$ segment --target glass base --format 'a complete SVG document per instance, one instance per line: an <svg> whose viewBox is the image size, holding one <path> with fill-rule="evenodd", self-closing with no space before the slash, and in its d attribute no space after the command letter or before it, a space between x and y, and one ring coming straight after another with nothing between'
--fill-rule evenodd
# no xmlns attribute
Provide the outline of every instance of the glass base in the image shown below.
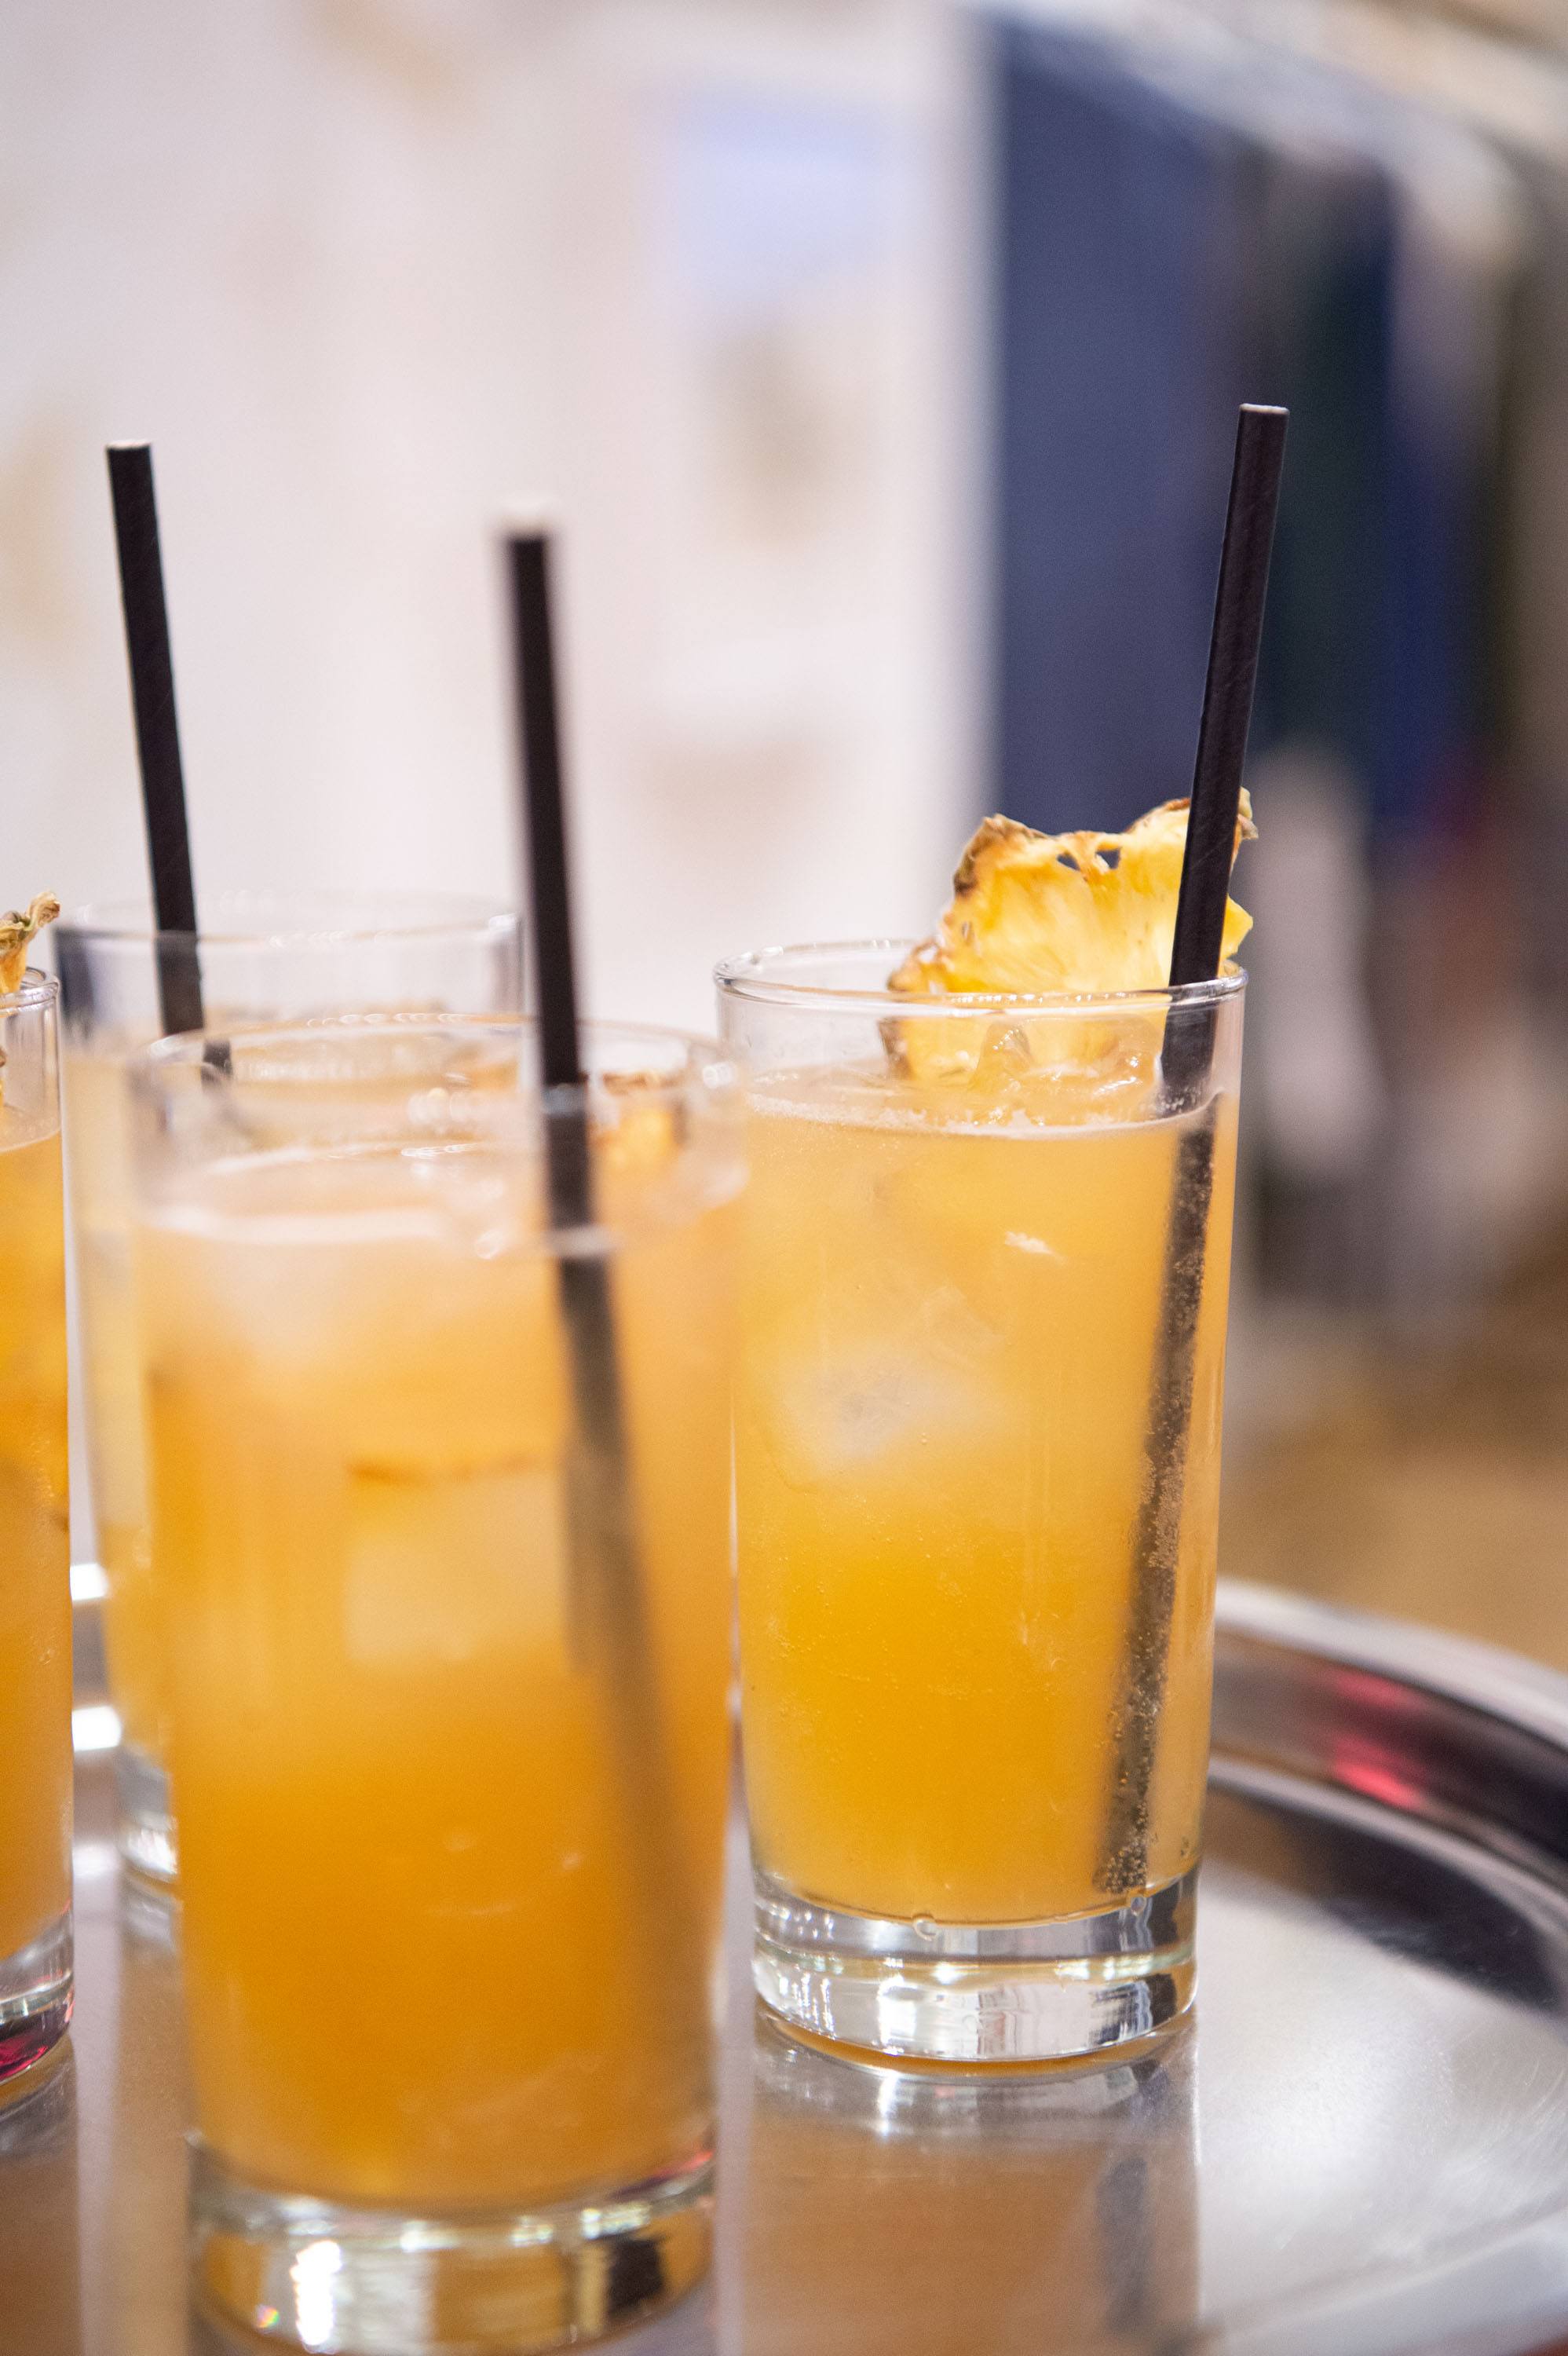
<svg viewBox="0 0 1568 2356"><path fill-rule="evenodd" d="M26 1946L0 1961L0 2102L19 2098L27 2080L35 2073L40 2083L48 2073L45 2066L69 2028L72 2009L73 1954L71 1918L69 1910Z"/></svg>
<svg viewBox="0 0 1568 2356"><path fill-rule="evenodd" d="M755 1874L754 1986L763 2003L805 2036L879 2058L960 2065L1039 2063L1084 2057L1153 2037L1179 2019L1193 2002L1196 1868L1186 1875L1104 1912L1051 1921L977 1925L875 1917L805 1901L760 1870Z"/></svg>
<svg viewBox="0 0 1568 2356"><path fill-rule="evenodd" d="M333 2356L526 2356L592 2339L658 2313L696 2286L709 2271L711 2249L712 2165L708 2158L683 2172L593 2201L512 2212L432 2218L273 2192L242 2183L198 2139L194 2146L191 2185L193 2273L197 2297L210 2312L278 2344Z"/></svg>
<svg viewBox="0 0 1568 2356"><path fill-rule="evenodd" d="M119 1816L118 1840L121 1856L129 1869L148 1883L167 1890L177 1880L177 1854L167 1777L162 1766L148 1753L129 1743L123 1743L116 1756L116 1780Z"/></svg>

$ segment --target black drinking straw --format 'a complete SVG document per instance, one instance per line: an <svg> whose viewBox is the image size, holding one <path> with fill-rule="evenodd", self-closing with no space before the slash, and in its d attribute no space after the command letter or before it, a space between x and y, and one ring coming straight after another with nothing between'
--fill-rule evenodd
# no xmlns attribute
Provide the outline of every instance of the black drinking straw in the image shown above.
<svg viewBox="0 0 1568 2356"><path fill-rule="evenodd" d="M1179 1558L1197 1331L1201 1303L1217 1108L1211 1102L1180 1130L1169 1209L1160 1305L1145 1439L1146 1475L1134 1543L1129 1623L1115 1723L1115 1754L1099 1881L1109 1894L1141 1890L1147 1879L1150 1797L1163 1701ZM1219 972L1246 747L1254 693L1288 412L1248 403L1240 412L1169 973L1172 990L1213 980ZM1212 1002L1168 1011L1161 1055L1161 1099L1169 1113L1191 1112L1201 1104L1211 1068L1216 1012Z"/></svg>
<svg viewBox="0 0 1568 2356"><path fill-rule="evenodd" d="M524 828L528 845L528 899L543 1098L549 1215L552 1228L581 1236L583 1248L558 1252L559 1288L570 1370L572 1423L565 1466L571 1587L569 1608L574 1655L602 1682L620 1790L631 1819L634 1871L641 1867L653 1897L648 1962L666 2007L691 2002L699 1975L682 1969L688 1933L670 1848L667 1779L651 1686L653 1665L647 1633L627 1430L609 1266L592 1242L595 1194L579 1029L547 533L530 530L511 534L507 542Z"/></svg>
<svg viewBox="0 0 1568 2356"><path fill-rule="evenodd" d="M544 532L525 532L509 539L516 679L540 1070L546 1107L546 1160L550 1224L557 1230L588 1230L594 1220L594 1191L580 1040L549 580L549 546ZM560 1257L561 1288L582 1440L608 1457L617 1566L635 1590L623 1408L608 1270L600 1256L565 1254Z"/></svg>
<svg viewBox="0 0 1568 2356"><path fill-rule="evenodd" d="M197 938L197 917L168 623L150 445L112 444L107 453L156 928L160 1018L165 1034L204 1029L203 996Z"/></svg>

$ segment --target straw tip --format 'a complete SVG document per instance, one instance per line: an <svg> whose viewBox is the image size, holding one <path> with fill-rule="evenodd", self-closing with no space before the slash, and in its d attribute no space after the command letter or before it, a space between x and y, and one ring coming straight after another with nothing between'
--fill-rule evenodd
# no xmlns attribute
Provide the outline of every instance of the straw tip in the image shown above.
<svg viewBox="0 0 1568 2356"><path fill-rule="evenodd" d="M507 501L501 511L500 525L503 537L509 543L548 541L556 535L560 527L559 507L548 498L518 498Z"/></svg>
<svg viewBox="0 0 1568 2356"><path fill-rule="evenodd" d="M151 454L151 443L145 439L112 441L105 444L106 455L112 459L125 456L139 456Z"/></svg>
<svg viewBox="0 0 1568 2356"><path fill-rule="evenodd" d="M1239 405L1242 418L1285 422L1290 412L1285 405L1244 402Z"/></svg>

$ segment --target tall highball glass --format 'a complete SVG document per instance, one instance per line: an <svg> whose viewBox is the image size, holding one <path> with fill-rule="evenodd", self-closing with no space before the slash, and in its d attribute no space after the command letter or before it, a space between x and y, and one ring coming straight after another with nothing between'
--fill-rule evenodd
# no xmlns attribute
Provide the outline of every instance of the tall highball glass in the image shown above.
<svg viewBox="0 0 1568 2356"><path fill-rule="evenodd" d="M519 1008L518 934L515 916L485 902L442 894L368 894L224 895L211 901L200 938L154 932L142 906L89 907L57 927L53 947L61 980L69 1176L80 1299L89 1466L100 1560L106 1579L105 1620L110 1688L123 1728L118 1761L122 1847L133 1869L156 1883L174 1879L177 1856L165 1774L166 1688L162 1592L149 1527L137 1345L131 1290L132 1191L125 1061L161 1034L159 971L187 969L194 947L209 1028L383 1010L479 1014Z"/></svg>
<svg viewBox="0 0 1568 2356"><path fill-rule="evenodd" d="M69 2023L72 1983L71 1900L72 1747L65 1291L55 981L29 969L16 991L0 995L0 2106L38 2082Z"/></svg>
<svg viewBox="0 0 1568 2356"><path fill-rule="evenodd" d="M710 1992L719 1925L729 1755L731 1239L742 1170L737 1092L718 1046L661 1032L591 1033L589 1086L540 1095L528 1026L423 1021L233 1033L219 1071L197 1038L164 1042L133 1069L142 1210L138 1246L155 1549L165 1589L169 1756L180 1824L184 1962L199 2144L192 2194L199 2297L227 2316L293 2346L377 2356L551 2348L654 2310L705 2270L713 2122ZM586 1152L597 1199L589 1223L561 1226L555 1180Z"/></svg>
<svg viewBox="0 0 1568 2356"><path fill-rule="evenodd" d="M768 951L720 969L723 1032L750 1071L752 1177L746 1205L737 1460L744 1751L755 1869L757 1989L797 2030L882 2055L962 2063L1038 2062L1122 2044L1161 2029L1191 2001L1194 1902L1208 1738L1221 1402L1243 982L1239 972L1193 990L1070 999L901 997L885 988L907 944Z"/></svg>

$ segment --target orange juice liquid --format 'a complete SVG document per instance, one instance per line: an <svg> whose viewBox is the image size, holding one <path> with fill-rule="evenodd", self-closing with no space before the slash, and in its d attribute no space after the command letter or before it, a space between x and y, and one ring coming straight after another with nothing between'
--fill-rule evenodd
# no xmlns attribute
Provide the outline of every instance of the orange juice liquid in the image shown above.
<svg viewBox="0 0 1568 2356"><path fill-rule="evenodd" d="M59 1130L0 1106L0 1961L27 1946L65 1913L69 1902L71 1801L69 1557L68 1505L64 1269Z"/></svg>
<svg viewBox="0 0 1568 2356"><path fill-rule="evenodd" d="M98 1554L107 1581L104 1613L109 1679L125 1741L155 1759L162 1759L166 1738L162 1644L152 1565L133 1274L133 1234L128 1100L123 1056L68 1050L62 1061L82 1341L88 1448Z"/></svg>
<svg viewBox="0 0 1568 2356"><path fill-rule="evenodd" d="M746 1774L757 1862L800 1897L885 1917L994 1924L1078 1915L1120 1902L1098 1880L1115 1764L1113 1728L1125 1641L1178 1121L1054 1119L1049 1096L1003 1119L966 1118L951 1098L875 1075L827 1071L770 1078L754 1093L737 1454ZM1196 1859L1207 1747L1223 1350L1234 1159L1234 1100L1220 1101L1175 1608L1152 1801L1149 1886L1180 1876Z"/></svg>
<svg viewBox="0 0 1568 2356"><path fill-rule="evenodd" d="M614 1695L587 1658L567 1538L568 1389L557 1269L510 1179L478 1157L268 1157L209 1173L180 1214L141 1236L155 1526L166 1612L171 1771L181 1839L186 1987L201 2133L249 2180L368 2203L507 2207L624 2186L700 2156L711 2131L706 1981L719 1920L728 1758L729 1207L638 1226L612 1262L645 1576L658 1757L641 1762L667 1806L668 1851L650 1903L650 1864L617 1762Z"/></svg>

